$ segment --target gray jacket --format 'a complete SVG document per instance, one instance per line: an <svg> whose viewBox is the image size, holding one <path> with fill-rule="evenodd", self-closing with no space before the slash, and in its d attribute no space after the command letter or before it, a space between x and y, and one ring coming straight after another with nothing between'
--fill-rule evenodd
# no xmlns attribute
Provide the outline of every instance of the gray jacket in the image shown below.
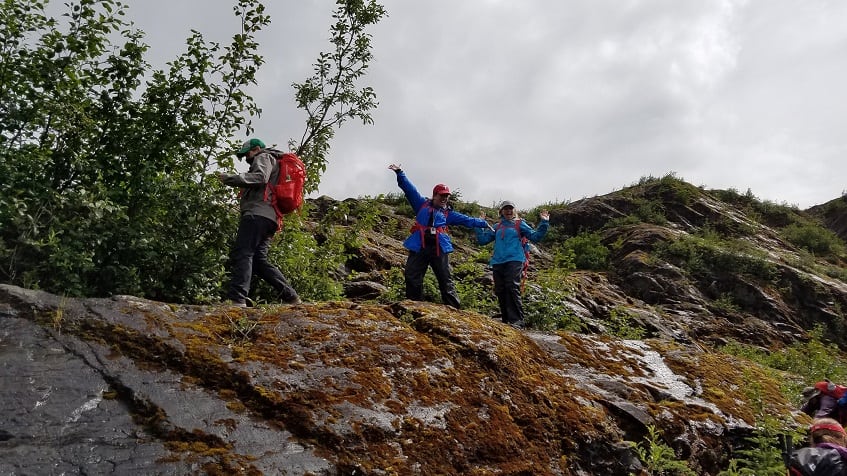
<svg viewBox="0 0 847 476"><path fill-rule="evenodd" d="M230 175L224 178L223 183L230 186L238 187L242 189L240 204L241 215L252 215L265 217L276 222L277 216L271 204L270 190L266 191L267 183L276 183L279 171L276 157L266 149L253 157L248 171L240 174Z"/></svg>

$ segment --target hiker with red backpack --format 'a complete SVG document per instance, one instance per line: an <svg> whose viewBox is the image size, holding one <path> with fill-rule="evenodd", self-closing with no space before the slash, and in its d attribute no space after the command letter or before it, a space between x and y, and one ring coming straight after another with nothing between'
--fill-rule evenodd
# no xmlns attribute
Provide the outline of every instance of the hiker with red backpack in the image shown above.
<svg viewBox="0 0 847 476"><path fill-rule="evenodd" d="M842 424L847 424L847 386L839 385L827 380L816 382L814 386L808 387L803 390L803 398L804 402L801 407L801 411L814 418L824 418L826 417L835 419Z"/></svg>
<svg viewBox="0 0 847 476"><path fill-rule="evenodd" d="M789 476L847 476L847 434L841 424L830 418L821 418L814 420L810 428L810 446L791 451L787 460L788 472Z"/></svg>
<svg viewBox="0 0 847 476"><path fill-rule="evenodd" d="M521 328L525 325L521 296L528 266L529 254L528 241L539 242L546 234L549 227L549 214L546 209L540 212L541 221L536 230L519 218L512 201L503 201L499 208L499 221L489 230L476 230L478 244L484 245L493 241L494 245L492 257L490 261L494 280L494 291L498 300L502 322ZM484 211L480 217L485 218Z"/></svg>
<svg viewBox="0 0 847 476"><path fill-rule="evenodd" d="M235 306L246 307L253 273L263 279L273 287L282 302L294 304L301 302L299 296L279 269L268 261L268 253L271 241L280 225L280 212L274 202L271 184L278 184L280 173L280 166L277 158L282 152L267 148L260 139L252 138L244 143L235 155L239 158L244 158L250 166L247 172L232 175L220 173L218 178L226 185L240 188L240 207L241 217L235 243L231 255L231 279L227 293L227 299Z"/></svg>
<svg viewBox="0 0 847 476"><path fill-rule="evenodd" d="M452 280L449 262L449 255L454 249L447 229L448 225L458 225L475 228L489 228L488 222L482 219L476 219L452 210L448 205L451 192L445 184L438 184L433 189L432 198L426 198L421 195L407 177L399 165L392 164L387 167L396 173L398 185L404 193L416 215L415 222L410 235L403 244L409 252L404 273L406 288L406 298L418 301L422 300L424 278L427 268L431 267L438 282L442 302L459 310L461 305Z"/></svg>

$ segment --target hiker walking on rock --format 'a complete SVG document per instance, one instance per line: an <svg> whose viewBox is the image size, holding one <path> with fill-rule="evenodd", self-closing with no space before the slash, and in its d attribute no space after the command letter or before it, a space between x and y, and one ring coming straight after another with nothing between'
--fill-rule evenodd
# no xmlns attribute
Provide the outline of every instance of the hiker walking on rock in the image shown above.
<svg viewBox="0 0 847 476"><path fill-rule="evenodd" d="M454 249L447 229L447 225L459 225L467 227L486 228L490 225L484 220L470 217L455 211L448 207L450 191L446 185L440 183L434 187L431 198L423 198L398 165L392 164L387 167L396 173L398 184L415 212L416 220L410 235L403 244L409 251L404 273L406 288L406 298L413 300L422 301L424 275L428 267L432 268L439 285L442 302L455 308L460 309L460 301L453 284L449 262L449 255Z"/></svg>
<svg viewBox="0 0 847 476"><path fill-rule="evenodd" d="M528 241L539 242L546 234L549 227L549 214L546 209L540 212L541 222L536 230L519 218L513 202L504 200L499 206L499 220L492 229L484 230L476 229L477 241L481 246L494 241L493 253L490 262L493 273L495 294L498 300L502 321L517 327L524 327L524 316L521 297L522 283L527 271L529 254ZM480 216L486 218L484 212Z"/></svg>
<svg viewBox="0 0 847 476"><path fill-rule="evenodd" d="M277 215L271 203L271 198L266 191L268 183L275 183L279 172L276 158L260 139L254 138L245 142L236 153L237 158L245 158L250 167L245 173L231 175L220 173L219 178L223 184L241 188L240 203L241 217L235 243L231 255L231 279L227 293L227 299L237 306L244 307L247 302L253 273L265 280L275 289L281 301L294 304L302 302L297 293L290 285L281 271L268 261L268 252L271 241L278 228Z"/></svg>

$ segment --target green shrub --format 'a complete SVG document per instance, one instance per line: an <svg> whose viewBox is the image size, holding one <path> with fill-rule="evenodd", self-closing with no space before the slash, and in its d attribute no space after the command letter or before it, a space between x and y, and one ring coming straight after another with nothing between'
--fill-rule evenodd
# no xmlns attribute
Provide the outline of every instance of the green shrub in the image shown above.
<svg viewBox="0 0 847 476"><path fill-rule="evenodd" d="M653 425L647 425L648 432L643 441L634 445L638 456L648 475L663 476L677 476L681 475L688 476L696 476L696 473L690 469L685 461L678 458L672 448L662 441L661 431Z"/></svg>
<svg viewBox="0 0 847 476"><path fill-rule="evenodd" d="M277 265L303 300L310 301L339 300L342 296L342 286L339 280L339 269L349 256L345 251L343 234L332 229L326 230L322 242L318 242L318 235L290 218L284 229L275 240L269 255L271 262ZM272 303L278 301L278 297L263 280L253 280L258 282L254 300L260 300Z"/></svg>
<svg viewBox="0 0 847 476"><path fill-rule="evenodd" d="M453 270L455 288L460 300L463 309L472 310L481 314L488 315L492 315L497 312L499 307L496 298L493 293L491 287L483 284L484 270L484 265L478 264L478 257L473 256L466 260L456 265Z"/></svg>
<svg viewBox="0 0 847 476"><path fill-rule="evenodd" d="M379 202L390 206L395 209L400 206L404 204L408 204L407 200L402 192L388 192L390 193L380 194L373 198Z"/></svg>
<svg viewBox="0 0 847 476"><path fill-rule="evenodd" d="M569 200L564 202L549 202L535 207L522 214L520 217L532 223L540 223L540 211L545 210L552 212L558 210L565 210L570 204ZM546 238L547 242L551 240L551 234L553 226L551 225Z"/></svg>
<svg viewBox="0 0 847 476"><path fill-rule="evenodd" d="M609 229L629 226L643 223L642 219L635 215L627 215L620 217L614 218L606 222L602 229Z"/></svg>
<svg viewBox="0 0 847 476"><path fill-rule="evenodd" d="M662 177L658 182L658 186L655 188L655 192L661 196L662 201L671 201L678 204L686 206L693 204L696 199L702 193L699 189L680 178L677 178L675 172L670 172Z"/></svg>
<svg viewBox="0 0 847 476"><path fill-rule="evenodd" d="M824 204L822 212L824 216L829 217L844 214L847 210L847 196L842 191L842 196L838 199L833 200Z"/></svg>
<svg viewBox="0 0 847 476"><path fill-rule="evenodd" d="M847 359L835 344L827 344L822 341L825 331L823 327L818 325L810 333L810 339L805 342L796 342L783 349L775 351L760 348L733 341L722 347L722 351L757 363L764 366L800 376L804 382L815 382L827 379L834 381L847 381ZM786 397L797 401L802 384L794 383L787 383L785 390Z"/></svg>
<svg viewBox="0 0 847 476"><path fill-rule="evenodd" d="M637 208L629 215L636 218L641 222L659 225L664 225L668 222L662 203L641 198L633 200Z"/></svg>
<svg viewBox="0 0 847 476"><path fill-rule="evenodd" d="M570 235L566 233L564 226L560 224L551 224L546 235L543 241L547 247L551 248L555 251L556 246L564 242Z"/></svg>
<svg viewBox="0 0 847 476"><path fill-rule="evenodd" d="M839 280L847 284L847 269L839 267L826 267L823 272L828 276Z"/></svg>
<svg viewBox="0 0 847 476"><path fill-rule="evenodd" d="M776 266L768 260L764 252L755 248L741 240L723 240L710 237L705 238L687 235L676 240L663 243L656 247L655 252L659 258L679 266L697 277L709 277L715 274L726 273L746 275L765 282L774 282L778 274Z"/></svg>
<svg viewBox="0 0 847 476"><path fill-rule="evenodd" d="M585 325L568 305L566 300L571 291L566 288L566 275L558 270L554 269L539 272L533 281L528 283L523 297L524 319L531 327L541 330L567 330L576 332L585 331Z"/></svg>
<svg viewBox="0 0 847 476"><path fill-rule="evenodd" d="M845 247L843 242L836 234L829 230L820 226L812 224L806 224L792 223L781 230L780 234L789 242L812 253L817 256L831 256L844 254Z"/></svg>
<svg viewBox="0 0 847 476"><path fill-rule="evenodd" d="M379 296L379 302L388 303L399 301L405 299L405 287L404 270L400 267L391 267L383 277L383 284L388 290Z"/></svg>
<svg viewBox="0 0 847 476"><path fill-rule="evenodd" d="M406 299L404 271L403 267L392 267L383 278L383 285L387 287L388 291L382 294L378 300L383 303L390 303L400 301ZM442 303L438 286L437 281L432 272L428 271L424 276L422 299L429 302Z"/></svg>
<svg viewBox="0 0 847 476"><path fill-rule="evenodd" d="M721 472L718 476L782 476L786 474L782 451L781 437L796 431L791 429L794 424L777 416L770 414L765 404L765 396L761 385L756 378L745 371L747 385L743 389L744 396L754 412L756 420L755 429L752 436L746 437L742 447L733 451L737 456L731 459L727 470Z"/></svg>
<svg viewBox="0 0 847 476"><path fill-rule="evenodd" d="M576 255L574 250L563 243L553 249L553 264L554 268L561 272L571 271L576 269L576 262L575 264Z"/></svg>
<svg viewBox="0 0 847 476"><path fill-rule="evenodd" d="M416 215L414 210L404 197L404 201L401 203L393 206L396 214L399 215L414 219Z"/></svg>
<svg viewBox="0 0 847 476"><path fill-rule="evenodd" d="M610 250L601 242L601 236L597 233L589 233L583 232L576 236L566 239L555 251L554 249L556 264L564 269L570 269L571 263L576 269L600 271L608 270Z"/></svg>
<svg viewBox="0 0 847 476"><path fill-rule="evenodd" d="M748 208L750 216L754 217L760 222L766 225L776 227L782 227L802 221L796 206L790 206L786 204L779 204L769 201L752 200Z"/></svg>
<svg viewBox="0 0 847 476"><path fill-rule="evenodd" d="M606 323L607 328L609 333L614 336L623 339L642 340L646 334L646 329L639 326L637 320L625 309L621 307L616 307L610 310L609 317Z"/></svg>
<svg viewBox="0 0 847 476"><path fill-rule="evenodd" d="M711 304L718 310L729 313L732 313L740 311L740 307L736 304L734 299L732 295L727 293L723 293L719 298L715 299Z"/></svg>

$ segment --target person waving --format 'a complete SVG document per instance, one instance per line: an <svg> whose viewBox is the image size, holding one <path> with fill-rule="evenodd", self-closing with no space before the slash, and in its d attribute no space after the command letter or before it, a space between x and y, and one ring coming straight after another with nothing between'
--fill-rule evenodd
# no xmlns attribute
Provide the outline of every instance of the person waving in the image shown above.
<svg viewBox="0 0 847 476"><path fill-rule="evenodd" d="M540 211L541 222L536 230L519 218L513 201L503 201L499 208L499 220L491 230L476 230L477 240L480 245L494 242L493 253L490 262L493 273L495 294L498 300L502 322L521 328L525 326L521 295L522 289L522 282L525 277L528 266L528 241L539 242L546 234L549 227L549 214L547 210ZM481 218L486 217L483 211Z"/></svg>
<svg viewBox="0 0 847 476"><path fill-rule="evenodd" d="M449 255L453 250L452 242L447 230L448 226L457 225L475 228L489 228L489 223L483 219L473 218L452 210L448 204L451 193L449 188L443 184L437 184L433 189L431 198L422 197L399 165L391 164L388 168L396 173L398 184L415 213L415 222L410 235L403 244L409 252L404 272L407 299L422 301L423 283L427 268L431 267L438 282L442 302L457 309L462 307L453 283L449 261Z"/></svg>

